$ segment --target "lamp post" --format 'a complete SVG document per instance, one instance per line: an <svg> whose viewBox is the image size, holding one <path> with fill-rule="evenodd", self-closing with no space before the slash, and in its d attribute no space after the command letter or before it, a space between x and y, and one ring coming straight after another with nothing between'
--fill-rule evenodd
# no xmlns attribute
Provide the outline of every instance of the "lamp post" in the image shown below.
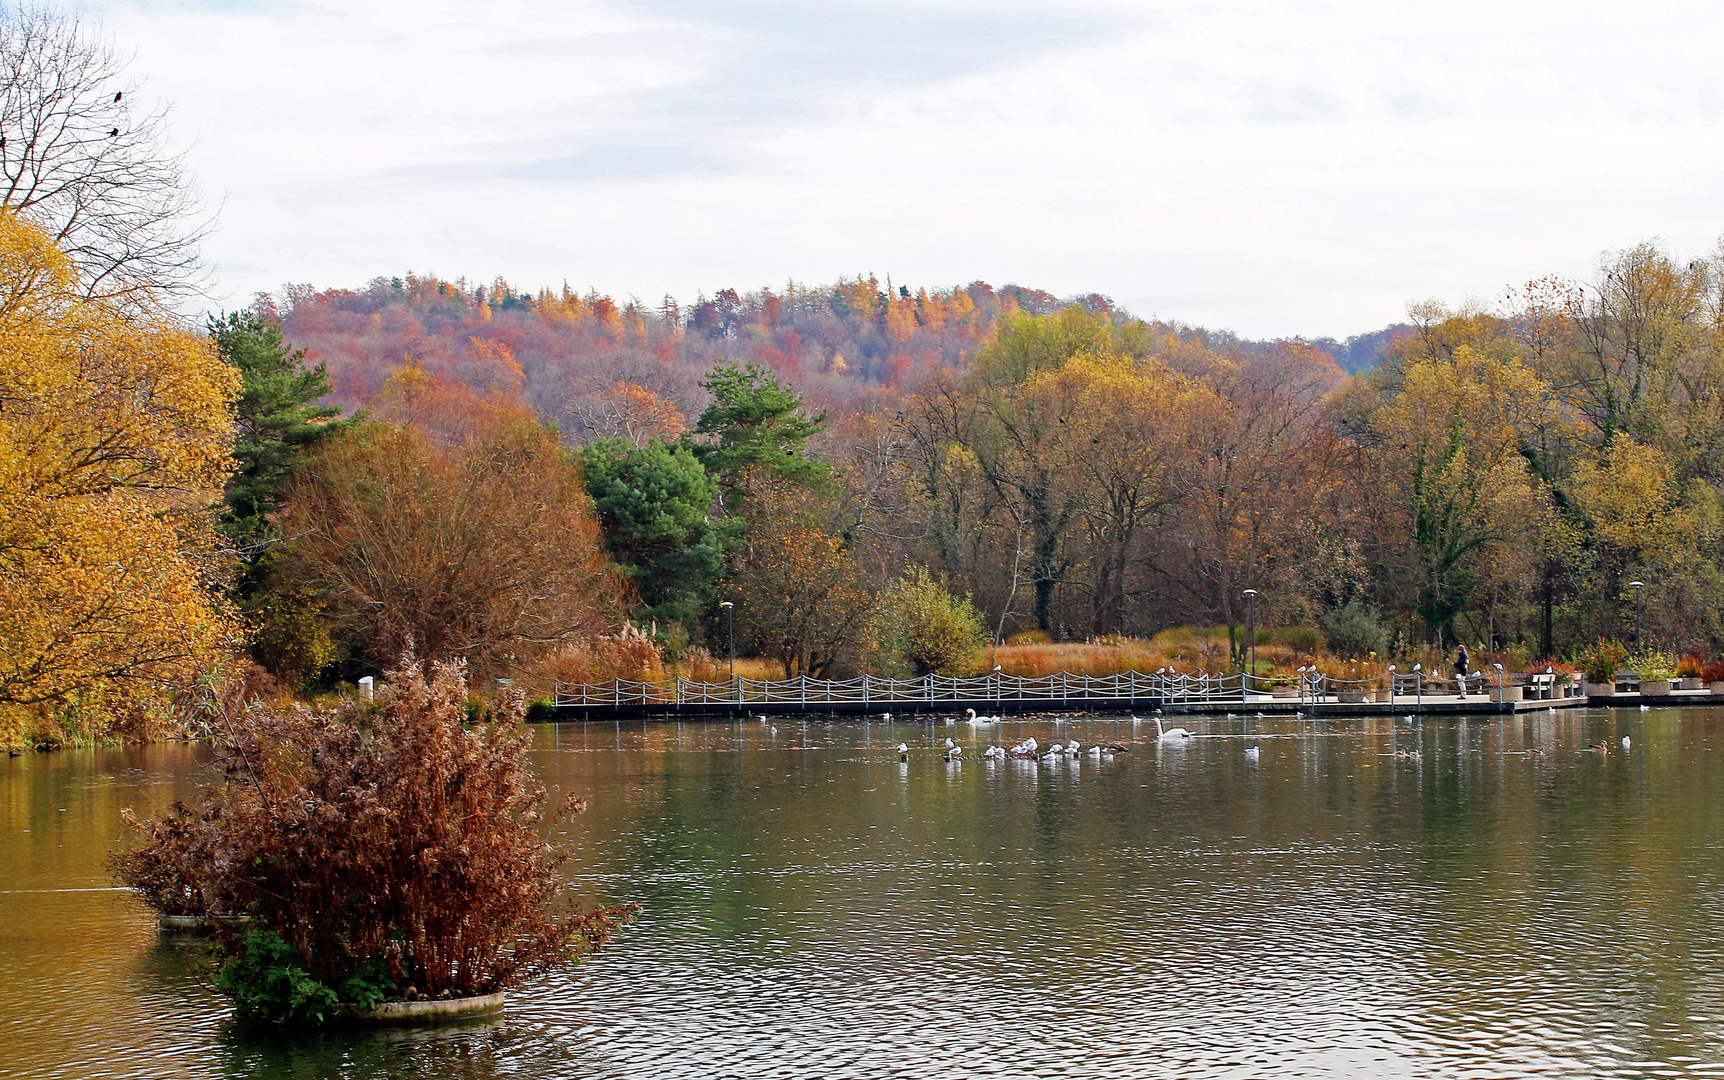
<svg viewBox="0 0 1724 1080"><path fill-rule="evenodd" d="M723 601L719 606L727 611L729 646L729 669L730 679L734 683L735 678L734 605L731 601Z"/></svg>
<svg viewBox="0 0 1724 1080"><path fill-rule="evenodd" d="M1630 581L1630 586L1635 589L1635 598L1636 654L1643 653L1642 636L1642 593L1645 583L1639 580Z"/></svg>
<svg viewBox="0 0 1724 1080"><path fill-rule="evenodd" d="M1244 697L1243 688L1248 684L1250 675L1254 674L1255 662L1255 632L1254 607L1257 590L1248 588L1242 592L1248 602L1248 619L1247 632L1248 654L1247 676L1242 682L1242 701Z"/></svg>

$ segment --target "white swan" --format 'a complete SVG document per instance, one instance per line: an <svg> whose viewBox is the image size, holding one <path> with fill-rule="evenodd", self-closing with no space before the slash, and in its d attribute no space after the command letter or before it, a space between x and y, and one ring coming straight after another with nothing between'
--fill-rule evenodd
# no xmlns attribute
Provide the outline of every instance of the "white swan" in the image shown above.
<svg viewBox="0 0 1724 1080"><path fill-rule="evenodd" d="M1155 720L1158 731L1158 737L1164 741L1174 742L1186 740L1192 737L1192 733L1184 727L1166 729L1158 716Z"/></svg>
<svg viewBox="0 0 1724 1080"><path fill-rule="evenodd" d="M975 708L967 708L968 722L972 724L990 724L999 722L1001 717L997 716L977 715Z"/></svg>

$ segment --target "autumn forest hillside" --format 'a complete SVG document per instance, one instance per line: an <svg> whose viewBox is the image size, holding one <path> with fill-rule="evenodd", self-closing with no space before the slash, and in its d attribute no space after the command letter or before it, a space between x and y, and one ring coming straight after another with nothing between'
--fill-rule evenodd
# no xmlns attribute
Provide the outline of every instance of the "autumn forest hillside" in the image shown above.
<svg viewBox="0 0 1724 1080"><path fill-rule="evenodd" d="M500 278L486 284L410 274L374 280L360 290L290 287L260 302L281 319L290 339L328 367L336 390L329 401L350 408L374 398L391 369L406 361L481 393L514 392L577 440L602 430L605 395L619 381L645 387L692 416L706 401L698 381L721 359L752 361L794 383L810 402L824 407L907 386L937 367L957 367L1012 314L1048 315L1070 304L1117 322L1132 317L1097 293L1062 299L1042 290L977 281L962 287L917 290L869 275L815 287L792 282L779 290L722 290L686 305L667 295L655 305L570 290L523 292ZM1411 333L1411 326L1397 325L1342 341L1323 339L1310 343L1348 372L1373 366L1382 348ZM1280 345L1177 324L1156 324L1160 334L1201 348L1242 357L1271 357Z"/></svg>
<svg viewBox="0 0 1724 1080"><path fill-rule="evenodd" d="M1252 589L1267 623L1308 627L1341 655L1388 655L1465 640L1516 653L1515 662L1575 655L1600 638L1626 637L1630 580L1648 580L1642 617L1660 643L1706 654L1717 649L1724 587L1716 448L1724 390L1723 272L1717 259L1682 264L1649 243L1604 257L1594 281L1534 281L1493 307L1412 303L1408 323L1350 339L1259 341L1174 323L1138 320L1099 294L1064 299L1020 286L923 289L867 277L657 304L415 276L375 281L360 291L289 289L251 312L327 368L333 405L425 427L437 410L525 408L578 450L609 558L626 574L631 618L671 652L714 647L719 600L734 601L739 647L794 672L875 670L881 608L911 582L966 600L988 639L1026 632L1061 640L1151 636L1174 625L1238 626Z"/></svg>

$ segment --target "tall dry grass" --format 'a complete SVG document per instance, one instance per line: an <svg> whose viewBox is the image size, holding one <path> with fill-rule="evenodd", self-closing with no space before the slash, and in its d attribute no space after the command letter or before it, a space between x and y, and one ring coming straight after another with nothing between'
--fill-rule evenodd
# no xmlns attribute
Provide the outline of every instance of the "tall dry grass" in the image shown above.
<svg viewBox="0 0 1724 1080"><path fill-rule="evenodd" d="M690 650L682 659L666 665L666 677L676 676L693 681L719 683L728 681L731 676L731 666L728 657L716 658L701 650ZM780 680L786 678L782 663L776 659L756 657L737 657L734 668L736 677L751 680Z"/></svg>
<svg viewBox="0 0 1724 1080"><path fill-rule="evenodd" d="M549 694L556 683L601 683L616 679L655 681L668 677L661 649L641 631L631 625L625 625L618 634L593 637L570 644L536 659L515 673L515 685L533 694Z"/></svg>

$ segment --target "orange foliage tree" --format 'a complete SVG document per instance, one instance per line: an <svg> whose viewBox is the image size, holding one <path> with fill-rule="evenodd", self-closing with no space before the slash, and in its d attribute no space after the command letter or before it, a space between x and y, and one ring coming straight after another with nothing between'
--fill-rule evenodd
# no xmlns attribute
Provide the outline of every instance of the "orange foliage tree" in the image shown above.
<svg viewBox="0 0 1724 1080"><path fill-rule="evenodd" d="M601 537L577 463L549 428L518 406L481 406L426 391L413 396L416 423L372 422L329 442L311 457L282 514L282 529L291 539L283 570L286 581L313 590L340 631L355 648L382 663L412 647L430 659L466 658L479 672L495 672L575 641L615 630L625 601L623 583L602 552Z"/></svg>

